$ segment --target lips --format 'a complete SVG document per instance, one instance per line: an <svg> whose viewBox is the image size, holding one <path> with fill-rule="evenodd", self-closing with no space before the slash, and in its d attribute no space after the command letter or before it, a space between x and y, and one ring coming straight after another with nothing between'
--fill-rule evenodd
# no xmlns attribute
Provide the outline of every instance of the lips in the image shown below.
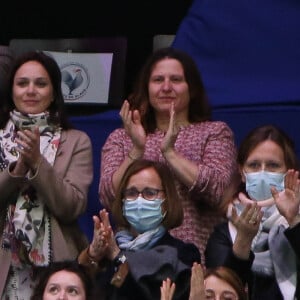
<svg viewBox="0 0 300 300"><path fill-rule="evenodd" d="M24 103L27 104L35 104L39 102L38 100L24 100Z"/></svg>

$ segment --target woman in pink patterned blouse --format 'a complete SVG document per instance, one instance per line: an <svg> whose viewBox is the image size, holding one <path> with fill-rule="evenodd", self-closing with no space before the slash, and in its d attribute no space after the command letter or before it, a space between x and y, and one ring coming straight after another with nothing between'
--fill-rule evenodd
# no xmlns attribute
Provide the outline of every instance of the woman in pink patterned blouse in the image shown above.
<svg viewBox="0 0 300 300"><path fill-rule="evenodd" d="M114 130L107 139L102 149L99 195L101 204L109 210L115 198L115 192L127 167L135 160L142 158L163 162L169 166L175 176L178 189L184 208L184 220L181 226L171 231L173 235L187 242L192 242L198 246L203 259L207 239L215 224L221 221L222 217L218 210L223 192L230 182L236 167L236 151L232 130L222 121L211 121L211 110L207 100L200 74L192 58L182 51L172 48L162 48L153 53L142 69L134 90L128 99L124 101L120 113L124 127Z"/></svg>

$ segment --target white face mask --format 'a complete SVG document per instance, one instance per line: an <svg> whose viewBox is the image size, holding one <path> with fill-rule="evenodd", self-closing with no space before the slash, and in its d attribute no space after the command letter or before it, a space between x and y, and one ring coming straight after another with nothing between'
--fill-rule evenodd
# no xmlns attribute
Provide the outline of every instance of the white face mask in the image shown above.
<svg viewBox="0 0 300 300"><path fill-rule="evenodd" d="M244 173L246 180L246 190L251 199L257 201L264 200L268 199L272 197L271 190L271 186L274 186L278 191L282 191L284 188L284 183L285 173L268 172L264 171L256 172Z"/></svg>
<svg viewBox="0 0 300 300"><path fill-rule="evenodd" d="M139 197L135 200L129 200L123 199L123 214L127 220L133 227L138 233L142 233L146 231L152 230L156 228L160 225L164 218L165 214L162 214L162 210L161 206L164 200L159 199L151 200L147 200L142 197Z"/></svg>

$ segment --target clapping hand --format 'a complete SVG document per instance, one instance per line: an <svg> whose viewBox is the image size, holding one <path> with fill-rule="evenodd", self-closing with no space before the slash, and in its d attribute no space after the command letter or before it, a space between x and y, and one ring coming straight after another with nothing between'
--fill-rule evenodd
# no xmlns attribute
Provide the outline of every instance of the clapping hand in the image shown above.
<svg viewBox="0 0 300 300"><path fill-rule="evenodd" d="M89 248L89 255L95 259L95 260L100 261L104 257L110 258L112 252L115 251L119 252L119 248L116 244L112 228L110 224L108 212L104 209L99 211L99 216L93 216L94 226L94 230L93 239Z"/></svg>
<svg viewBox="0 0 300 300"><path fill-rule="evenodd" d="M161 300L172 300L175 291L175 287L176 287L174 282L173 282L168 278L164 280L163 280L162 284L160 288L161 294Z"/></svg>
<svg viewBox="0 0 300 300"><path fill-rule="evenodd" d="M169 126L165 136L164 137L161 144L161 149L162 153L166 153L169 151L174 149L175 141L176 143L177 136L179 132L179 129L176 122L176 116L175 112L174 103L172 103L170 107L170 117Z"/></svg>
<svg viewBox="0 0 300 300"><path fill-rule="evenodd" d="M261 207L256 204L258 203L253 201L252 203L247 203L244 208L240 215L238 215L235 208L232 209L231 221L234 225L236 227L237 233L236 237L233 244L233 251L235 255L242 259L248 259L250 254L251 246L253 239L258 232L261 221L263 216L263 212L261 211Z"/></svg>
<svg viewBox="0 0 300 300"><path fill-rule="evenodd" d="M40 146L40 135L38 127L34 127L32 131L28 129L18 131L17 136L15 140L18 145L17 149L20 154L20 157L17 162L15 169L16 175L24 175L29 169L36 170L41 159Z"/></svg>
<svg viewBox="0 0 300 300"><path fill-rule="evenodd" d="M125 131L130 137L134 146L138 151L143 153L145 147L146 139L146 134L144 129L141 123L141 116L139 111L137 110L130 110L130 106L128 101L126 100L125 100L122 106L119 114L121 117Z"/></svg>
<svg viewBox="0 0 300 300"><path fill-rule="evenodd" d="M285 184L284 182L285 187L283 191L277 191L275 187L271 187L271 192L278 210L280 214L284 216L289 224L291 226L298 222L299 216L300 194L300 187L299 172L292 169L287 171L285 178Z"/></svg>
<svg viewBox="0 0 300 300"><path fill-rule="evenodd" d="M239 216L237 213L235 207L232 208L231 222L233 223L236 228L238 233L248 239L252 240L257 233L259 228L259 225L262 219L263 213L261 210L261 207L256 204L258 203L253 201L252 203L247 203Z"/></svg>
<svg viewBox="0 0 300 300"><path fill-rule="evenodd" d="M203 272L201 264L194 262L192 267L191 278L191 284L189 300L203 300L205 299L205 295L204 278Z"/></svg>

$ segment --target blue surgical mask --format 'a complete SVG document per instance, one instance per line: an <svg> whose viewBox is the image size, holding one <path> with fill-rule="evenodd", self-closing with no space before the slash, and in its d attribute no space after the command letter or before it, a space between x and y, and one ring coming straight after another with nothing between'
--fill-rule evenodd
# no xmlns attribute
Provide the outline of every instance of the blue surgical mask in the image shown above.
<svg viewBox="0 0 300 300"><path fill-rule="evenodd" d="M135 200L129 200L123 199L123 215L131 225L138 233L142 233L156 228L160 225L165 215L166 214L162 214L161 204L162 204L164 200L160 199L151 200L147 200L142 197L139 197Z"/></svg>
<svg viewBox="0 0 300 300"><path fill-rule="evenodd" d="M285 174L283 173L261 171L259 172L244 173L246 180L246 190L251 199L258 201L268 199L272 197L271 190L271 186L274 186L278 191L282 191L284 188L284 180Z"/></svg>

